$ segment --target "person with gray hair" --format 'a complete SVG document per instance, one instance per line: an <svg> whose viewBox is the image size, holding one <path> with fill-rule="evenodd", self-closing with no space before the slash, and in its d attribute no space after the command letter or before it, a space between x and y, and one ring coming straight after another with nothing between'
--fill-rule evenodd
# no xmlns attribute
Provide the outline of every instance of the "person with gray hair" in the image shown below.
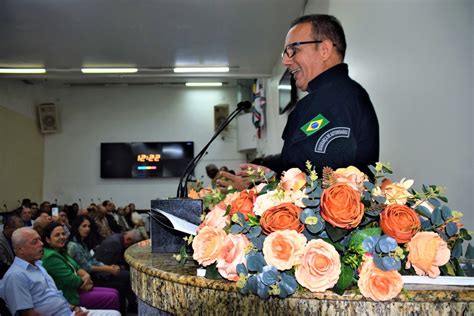
<svg viewBox="0 0 474 316"><path fill-rule="evenodd" d="M136 228L127 232L118 234L114 234L102 241L100 245L96 247L94 256L98 261L102 262L107 265L112 265L114 264L124 268L129 269L129 265L127 263L124 258L124 253L127 248L138 241L142 240L141 234Z"/></svg>
<svg viewBox="0 0 474 316"><path fill-rule="evenodd" d="M87 310L78 306L71 306L57 288L52 278L43 267L40 260L43 254L43 244L40 237L36 231L28 227L23 227L14 231L12 235L12 243L16 256L11 266L0 283L0 297L4 299L10 312L14 315L49 315L56 316L68 315L83 316L87 315L114 316L120 316L119 312L111 310Z"/></svg>

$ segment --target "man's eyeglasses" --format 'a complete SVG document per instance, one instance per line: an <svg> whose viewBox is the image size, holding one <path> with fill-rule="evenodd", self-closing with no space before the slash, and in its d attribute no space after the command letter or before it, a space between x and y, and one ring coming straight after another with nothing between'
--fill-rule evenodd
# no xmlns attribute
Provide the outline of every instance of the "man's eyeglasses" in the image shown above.
<svg viewBox="0 0 474 316"><path fill-rule="evenodd" d="M307 41L297 42L291 43L287 45L282 53L282 57L283 59L285 55L289 58L291 58L296 54L297 50L298 47L305 44L310 44L315 43L317 44L322 43L322 40L316 40L312 41Z"/></svg>

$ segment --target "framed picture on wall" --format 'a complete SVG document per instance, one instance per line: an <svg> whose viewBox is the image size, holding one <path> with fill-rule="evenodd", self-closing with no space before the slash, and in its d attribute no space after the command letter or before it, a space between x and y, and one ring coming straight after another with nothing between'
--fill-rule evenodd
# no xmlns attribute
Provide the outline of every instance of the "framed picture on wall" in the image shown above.
<svg viewBox="0 0 474 316"><path fill-rule="evenodd" d="M296 103L298 98L297 94L297 90L294 79L287 69L279 81L278 89L279 93L279 114L282 114L290 110L294 107Z"/></svg>

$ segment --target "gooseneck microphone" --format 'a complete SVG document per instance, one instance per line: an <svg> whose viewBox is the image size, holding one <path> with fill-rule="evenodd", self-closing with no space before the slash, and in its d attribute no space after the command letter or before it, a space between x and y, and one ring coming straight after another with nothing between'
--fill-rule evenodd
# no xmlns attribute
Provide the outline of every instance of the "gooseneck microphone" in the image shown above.
<svg viewBox="0 0 474 316"><path fill-rule="evenodd" d="M196 156L189 162L181 176L178 186L177 193L177 198L187 198L187 183L193 172L195 168L206 152L206 151L210 145L217 137L241 111L250 109L252 105L250 101L242 101L237 104L237 108L224 120L215 132L213 136L210 140Z"/></svg>

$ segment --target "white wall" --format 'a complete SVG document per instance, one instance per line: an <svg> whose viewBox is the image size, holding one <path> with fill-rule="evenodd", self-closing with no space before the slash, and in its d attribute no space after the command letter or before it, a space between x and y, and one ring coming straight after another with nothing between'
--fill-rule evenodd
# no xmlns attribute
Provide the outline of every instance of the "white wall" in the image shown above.
<svg viewBox="0 0 474 316"><path fill-rule="evenodd" d="M100 179L100 142L160 141L195 141L195 154L205 145L212 135L214 126L213 109L215 104L228 103L233 110L237 102L237 88L201 89L141 86L143 87L46 88L44 97L45 101L54 101L60 108L61 132L45 137L44 198L51 201L58 199L58 203L69 203L81 199L83 206L91 202L111 198L119 206L129 202L135 202L138 208L148 208L151 199L175 196L178 179ZM235 121L225 137L217 139L211 146L208 154L197 168L197 177L204 176L204 166L210 162L235 168L243 161L244 157L236 151Z"/></svg>
<svg viewBox="0 0 474 316"><path fill-rule="evenodd" d="M473 89L474 49L474 1L468 0L449 1L445 0L335 0L325 1L309 0L304 14L327 13L337 17L345 29L348 47L345 61L349 64L350 75L368 90L379 118L381 141L380 161L391 163L396 173L395 178L409 177L415 179L415 186L420 187L422 183L442 185L446 187L450 207L465 213L464 222L470 229L474 229L474 215L472 199L474 195L474 135L472 126L474 99ZM269 132L268 138L281 137ZM270 107L278 108L277 102Z"/></svg>

